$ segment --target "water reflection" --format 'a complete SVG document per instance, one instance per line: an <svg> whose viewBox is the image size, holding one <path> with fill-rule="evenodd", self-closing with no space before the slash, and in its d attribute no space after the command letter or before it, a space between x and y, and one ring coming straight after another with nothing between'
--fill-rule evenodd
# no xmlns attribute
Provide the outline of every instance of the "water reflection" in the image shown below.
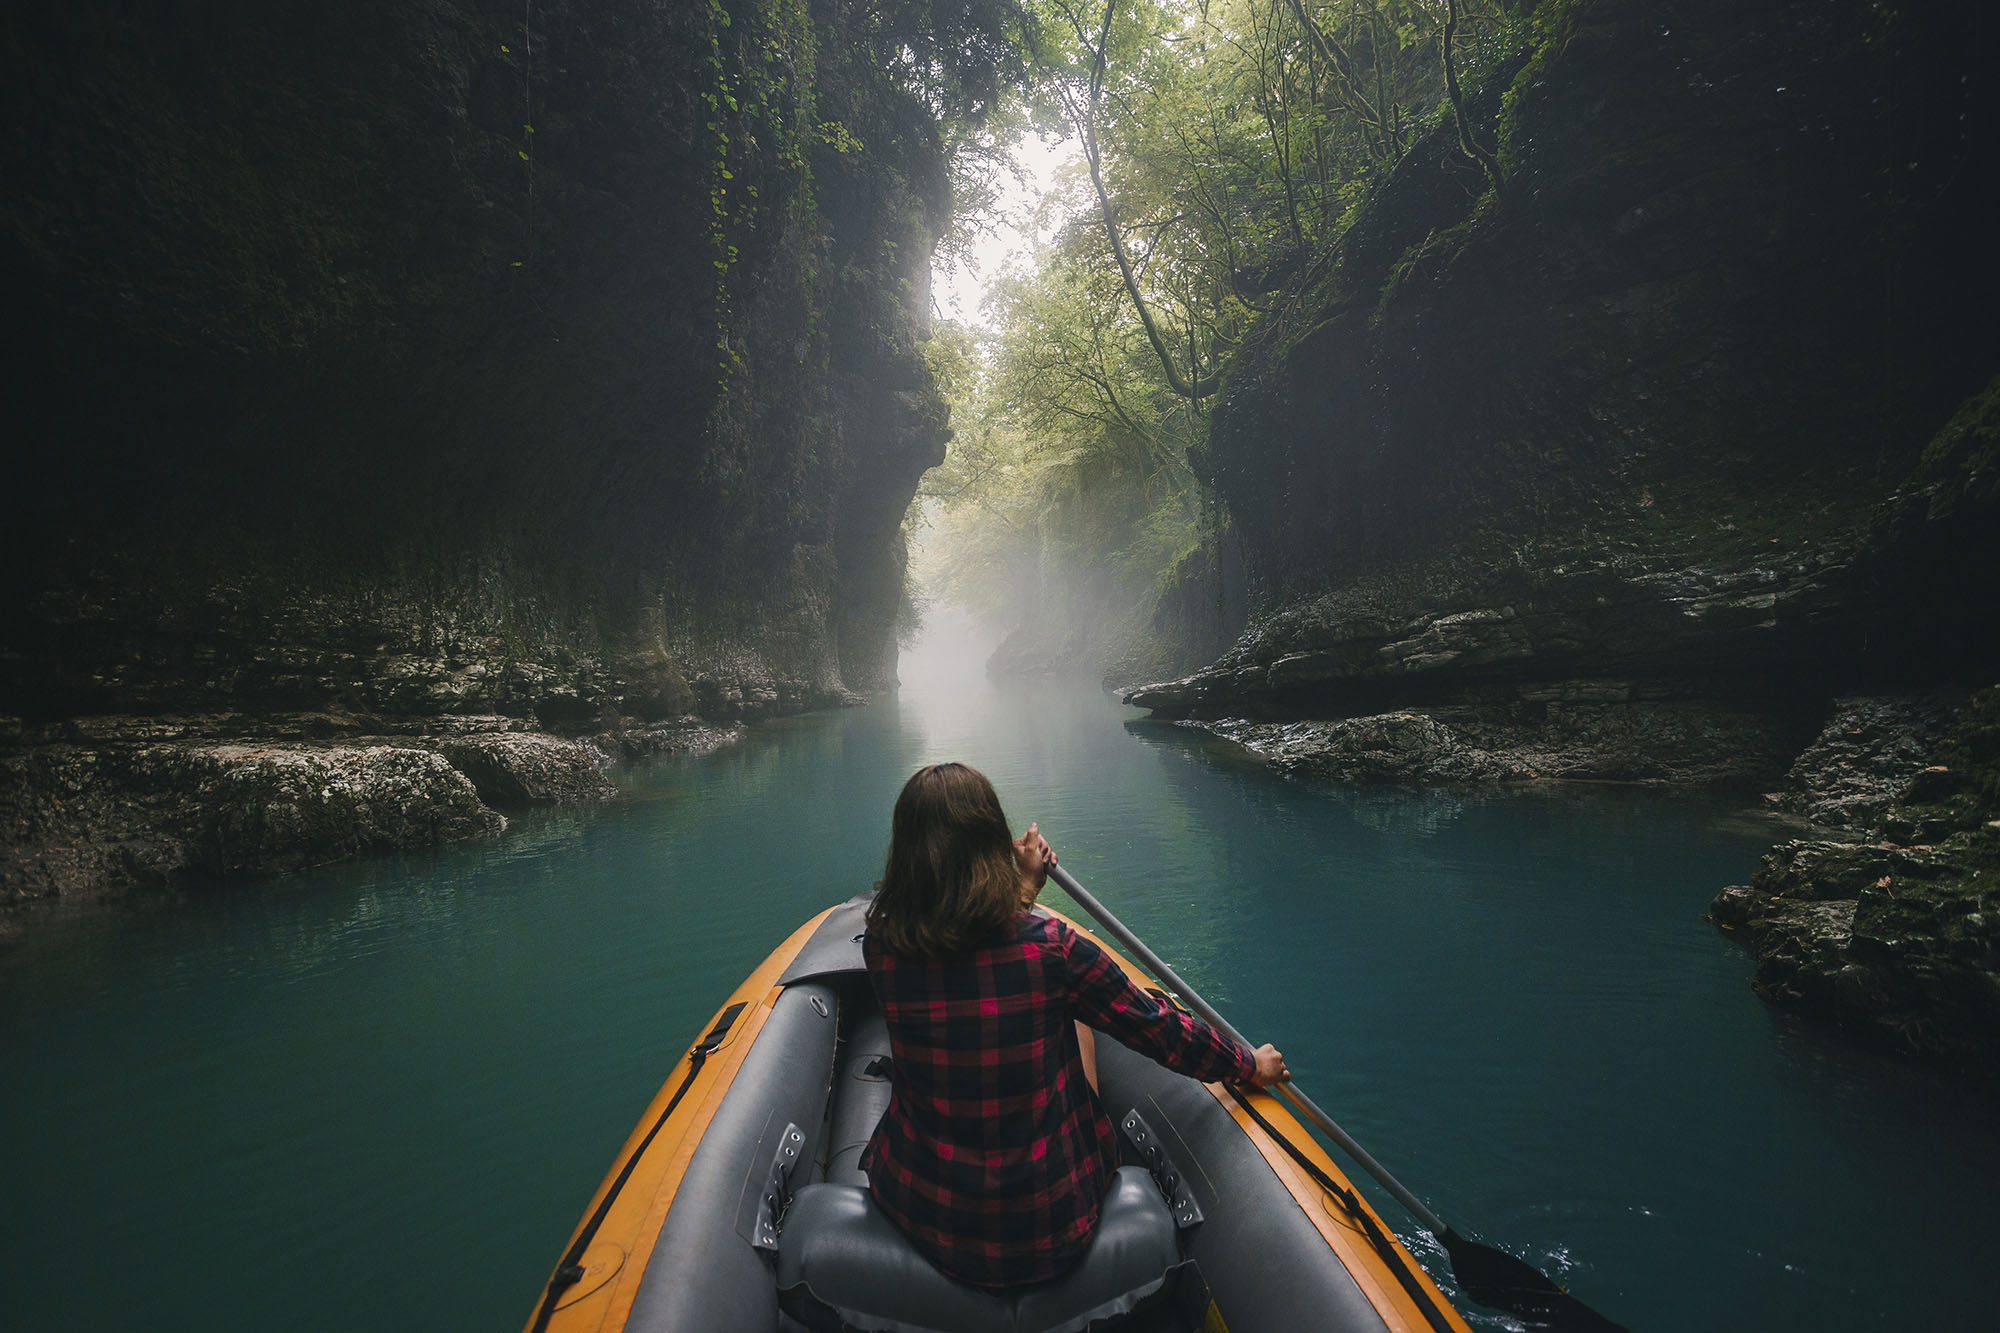
<svg viewBox="0 0 2000 1333"><path fill-rule="evenodd" d="M1642 1328L1980 1326L1985 1311L1983 1199L2000 1174L1992 1100L1790 1023L1749 994L1747 957L1700 918L1716 886L1743 878L1778 826L1713 803L1621 788L1341 793L1284 780L1183 729L1145 725L1091 683L989 681L976 626L942 624L905 659L901 694L860 709L760 724L747 744L704 757L666 757L621 772L619 802L519 819L502 839L251 883L193 885L152 909L77 915L0 953L1 1140L9 1145L3 1242L21 1273L4 1306L8 1327L193 1326L221 1308L292 1328L516 1324L601 1173L671 1063L736 984L793 926L879 876L894 793L919 764L957 758L988 772L1016 824L1039 820L1071 869L1251 1035L1279 1042L1316 1098L1442 1215L1483 1239L1569 1269L1581 1296Z"/></svg>

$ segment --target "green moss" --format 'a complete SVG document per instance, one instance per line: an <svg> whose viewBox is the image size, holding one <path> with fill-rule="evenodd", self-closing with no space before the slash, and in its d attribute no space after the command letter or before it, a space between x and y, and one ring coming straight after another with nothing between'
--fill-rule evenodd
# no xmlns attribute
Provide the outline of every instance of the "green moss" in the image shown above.
<svg viewBox="0 0 2000 1333"><path fill-rule="evenodd" d="M1898 853L1895 873L1885 874L1861 889L1856 898L1854 937L1863 954L1887 952L1958 960L1991 968L2000 954L2000 832L1983 828L1956 836L1941 845Z"/></svg>
<svg viewBox="0 0 2000 1333"><path fill-rule="evenodd" d="M2000 376L1994 377L1979 394L1968 401L1926 447L1920 464L1919 480L1937 486L1930 503L1931 517L1944 518L1967 506L1992 506L2000 502Z"/></svg>
<svg viewBox="0 0 2000 1333"><path fill-rule="evenodd" d="M1912 822L1946 820L1954 830L1974 830L1987 835L1997 834L1990 822L2000 818L2000 685L1979 691L1970 699L1961 722L1937 750L1935 766L1917 775L1892 816Z"/></svg>
<svg viewBox="0 0 2000 1333"><path fill-rule="evenodd" d="M1516 41L1531 53L1502 96L1496 124L1499 157L1504 175L1511 176L1516 165L1517 147L1521 142L1521 112L1531 90L1544 81L1565 55L1572 43L1591 26L1593 11L1610 8L1598 0L1545 0L1527 14L1512 16L1507 26Z"/></svg>
<svg viewBox="0 0 2000 1333"><path fill-rule="evenodd" d="M1407 247L1391 268L1381 287L1374 314L1377 320L1383 317L1406 279L1435 275L1447 267L1466 247L1477 224L1487 211L1493 197L1490 193L1483 196L1472 214L1454 225L1431 232L1421 241Z"/></svg>

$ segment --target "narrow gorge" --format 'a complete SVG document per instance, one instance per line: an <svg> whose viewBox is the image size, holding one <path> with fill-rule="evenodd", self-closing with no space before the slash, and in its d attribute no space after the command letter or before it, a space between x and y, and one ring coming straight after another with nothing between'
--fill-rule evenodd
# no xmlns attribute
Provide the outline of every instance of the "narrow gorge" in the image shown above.
<svg viewBox="0 0 2000 1333"><path fill-rule="evenodd" d="M618 761L729 745L750 722L879 696L926 593L909 572L911 530L954 552L945 587L1010 628L996 672L1099 671L1153 716L1208 729L1298 777L1333 783L1633 782L1724 790L1797 818L1797 833L1711 910L1757 954L1760 992L1896 1047L1964 1061L2000 1047L1998 662L2000 378L1997 109L1977 63L1997 34L1980 8L1586 0L1272 8L631 0L155 8L93 0L7 19L7 389L17 415L0 595L0 932L30 929L38 911L195 874L264 872L496 833L520 807L604 799ZM953 228L993 226L1006 151L1036 130L1088 151L1050 195L1031 265L988 275L998 334L934 316L933 256Z"/></svg>
<svg viewBox="0 0 2000 1333"><path fill-rule="evenodd" d="M88 897L192 869L253 872L491 832L517 803L597 798L606 758L714 746L749 718L845 703L891 684L903 585L903 515L920 474L942 458L948 411L916 349L929 321L929 256L950 209L940 122L977 93L1000 30L896 31L897 17L793 1L462 3L173 8L86 2L7 18L7 396L16 413L0 610L0 894L12 922L28 900ZM883 53L922 38L931 84L889 72Z"/></svg>
<svg viewBox="0 0 2000 1333"><path fill-rule="evenodd" d="M1980 1327L1993 1306L1979 1179L2000 1179L2000 257L2000 6L1884 0L76 0L0 17L0 380L9 409L0 523L0 1047L13 1283L0 1327L579 1328L998 1327L1871 1330ZM936 1226L884 1211L873 1168L896 1134L952 1158ZM1246 1087L1243 1060L1187 1064L1199 994L1293 1086ZM1019 1247L1020 1292L974 1292L940 1256Z"/></svg>

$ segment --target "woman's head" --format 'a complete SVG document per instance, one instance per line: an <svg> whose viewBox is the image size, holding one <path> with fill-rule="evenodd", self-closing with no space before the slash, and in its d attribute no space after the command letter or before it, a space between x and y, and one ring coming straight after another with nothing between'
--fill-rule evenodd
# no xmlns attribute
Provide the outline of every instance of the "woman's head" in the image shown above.
<svg viewBox="0 0 2000 1333"><path fill-rule="evenodd" d="M882 881L868 915L868 928L882 948L905 957L937 957L965 950L981 942L1022 910L1026 883L997 794L983 775L964 764L946 763L922 768L907 781L894 807L891 842Z"/></svg>

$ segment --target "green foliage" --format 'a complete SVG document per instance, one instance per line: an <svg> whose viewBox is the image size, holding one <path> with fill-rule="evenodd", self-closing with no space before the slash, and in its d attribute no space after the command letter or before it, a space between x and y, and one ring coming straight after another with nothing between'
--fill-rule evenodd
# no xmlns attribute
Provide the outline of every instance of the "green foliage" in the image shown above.
<svg viewBox="0 0 2000 1333"><path fill-rule="evenodd" d="M1439 104L1443 91L1441 7L1424 0L1217 0L1199 6L1170 0L1039 0L1038 115L1071 131L1102 186L1098 223L1128 250L1135 277L1128 293L1137 316L1157 323L1162 357L1193 386L1220 377L1254 314L1337 239L1372 180L1403 154ZM1501 11L1489 0L1460 5L1458 44L1475 53L1501 29Z"/></svg>
<svg viewBox="0 0 2000 1333"><path fill-rule="evenodd" d="M1057 257L1036 277L1002 283L993 303L1003 322L998 338L940 324L927 351L939 388L954 404L955 437L944 465L926 475L918 506L930 527L925 575L928 596L968 607L1004 624L1033 621L1055 638L1099 638L1107 625L1142 625L1159 595L1164 575L1196 542L1205 499L1185 456L1203 421L1164 385L1145 345L1121 319L1122 294L1103 272L1077 271L1078 257Z"/></svg>
<svg viewBox="0 0 2000 1333"><path fill-rule="evenodd" d="M722 388L737 365L735 272L752 235L780 219L803 220L817 217L811 162L817 148L857 160L854 170L889 181L898 178L893 146L874 156L846 112L824 116L819 109L826 84L841 104L880 116L915 113L912 124L897 124L883 137L953 135L985 118L1010 78L1020 70L1025 16L1016 0L960 0L945 6L922 0L893 0L819 17L829 28L829 64L822 66L820 39L808 0L705 0L705 78L699 91L706 142L710 261L714 270L715 349ZM804 276L810 286L815 276L809 263Z"/></svg>
<svg viewBox="0 0 2000 1333"><path fill-rule="evenodd" d="M1067 216L1032 276L1001 283L989 300L1000 330L990 342L944 331L933 366L955 409L956 437L946 464L927 479L922 511L930 527L932 592L1013 621L1104 615L1107 584L1121 601L1114 615L1141 622L1177 569L1222 519L1188 460L1205 449L1206 409L1253 325L1335 245L1370 191L1441 112L1448 115L1440 51L1445 5L1420 0L1029 0L1034 83L1023 105L1003 107L954 143L961 222L943 250L961 254L991 207L1006 139L1028 127L1066 133L1084 160L1045 206ZM1496 0L1463 0L1454 46L1467 79L1478 79L1513 31Z"/></svg>
<svg viewBox="0 0 2000 1333"><path fill-rule="evenodd" d="M1589 24L1594 11L1606 8L1603 0L1545 0L1511 19L1506 28L1506 38L1531 54L1503 96L1496 131L1500 163L1503 173L1511 172L1521 147L1518 132L1518 108L1524 92L1544 80L1553 66Z"/></svg>
<svg viewBox="0 0 2000 1333"><path fill-rule="evenodd" d="M921 100L937 121L946 125L983 123L997 108L1003 96L1020 81L1032 17L1018 0L878 0L860 11L862 30L853 34L871 49L879 68Z"/></svg>
<svg viewBox="0 0 2000 1333"><path fill-rule="evenodd" d="M862 141L854 136L845 124L837 120L821 121L817 128L817 138L819 142L843 154L861 152L865 146Z"/></svg>

